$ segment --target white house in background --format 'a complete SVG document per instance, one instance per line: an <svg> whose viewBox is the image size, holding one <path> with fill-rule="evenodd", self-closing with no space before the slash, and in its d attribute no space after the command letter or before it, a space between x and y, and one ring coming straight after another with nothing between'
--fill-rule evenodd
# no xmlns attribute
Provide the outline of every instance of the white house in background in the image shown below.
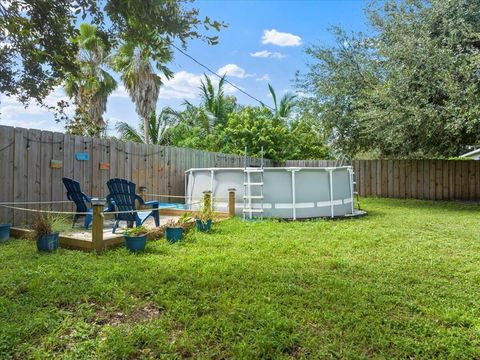
<svg viewBox="0 0 480 360"><path fill-rule="evenodd" d="M480 160L480 148L478 148L476 149L471 151L460 156L460 158L468 158L474 160Z"/></svg>

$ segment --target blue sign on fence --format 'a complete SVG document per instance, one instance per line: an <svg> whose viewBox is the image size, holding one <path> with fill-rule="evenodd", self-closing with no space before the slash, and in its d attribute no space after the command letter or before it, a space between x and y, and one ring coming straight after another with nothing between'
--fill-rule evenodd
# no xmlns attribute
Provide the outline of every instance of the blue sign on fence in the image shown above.
<svg viewBox="0 0 480 360"><path fill-rule="evenodd" d="M78 152L74 155L76 156L76 160L81 161L88 161L89 159L89 154L85 152Z"/></svg>

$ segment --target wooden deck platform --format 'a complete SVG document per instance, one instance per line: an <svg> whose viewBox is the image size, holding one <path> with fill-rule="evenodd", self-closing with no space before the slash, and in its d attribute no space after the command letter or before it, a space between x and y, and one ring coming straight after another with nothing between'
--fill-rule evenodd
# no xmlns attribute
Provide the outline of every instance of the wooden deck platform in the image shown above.
<svg viewBox="0 0 480 360"><path fill-rule="evenodd" d="M86 230L79 225L70 231L60 233L59 246L62 248L66 248L87 251L101 250L106 248L123 245L124 241L123 233L126 228L124 227L117 229L116 234L112 234L113 221L106 219L105 218L103 230L103 243L101 249L95 249L92 237L92 229ZM30 239L32 231L28 229L16 227L11 227L11 236L15 238L23 238ZM160 218L160 225L163 226L170 220L178 220L179 216L175 215L162 215ZM156 229L153 218L148 218L145 224L146 227L152 230Z"/></svg>

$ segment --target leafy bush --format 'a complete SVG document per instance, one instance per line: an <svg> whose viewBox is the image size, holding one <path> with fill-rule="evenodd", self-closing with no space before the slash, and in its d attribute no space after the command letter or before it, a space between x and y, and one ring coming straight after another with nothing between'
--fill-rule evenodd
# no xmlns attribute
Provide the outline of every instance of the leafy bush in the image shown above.
<svg viewBox="0 0 480 360"><path fill-rule="evenodd" d="M43 213L38 213L34 218L32 225L33 235L32 233L32 238L37 239L40 237L51 234L56 232L60 232L66 230L67 225L64 217L59 216L55 216L51 214Z"/></svg>
<svg viewBox="0 0 480 360"><path fill-rule="evenodd" d="M124 233L124 236L133 237L137 237L146 235L149 231L146 227L142 225L142 226L135 227L127 229Z"/></svg>

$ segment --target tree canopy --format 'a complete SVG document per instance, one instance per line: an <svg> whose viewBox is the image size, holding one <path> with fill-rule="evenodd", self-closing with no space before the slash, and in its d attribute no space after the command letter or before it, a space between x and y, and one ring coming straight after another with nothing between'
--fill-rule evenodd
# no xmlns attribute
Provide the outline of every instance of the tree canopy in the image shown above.
<svg viewBox="0 0 480 360"><path fill-rule="evenodd" d="M216 88L210 78L205 76L199 90L202 101L198 106L185 101L183 110L174 112L175 124L166 130L165 135L171 145L228 153L243 154L246 146L249 155L258 157L262 155L261 150L263 146L264 156L278 163L288 159L325 158L329 156L327 145L321 129L305 114L299 115L293 110L297 107L296 97L288 93L283 95L277 105L276 95L273 87L269 86L274 102L274 111L262 105L256 106L245 106L238 104L236 98L232 96L225 96L223 90L224 78L221 78Z"/></svg>
<svg viewBox="0 0 480 360"><path fill-rule="evenodd" d="M329 135L333 153L352 157L364 152L383 157L425 157L442 158L459 155L468 145L477 144L480 139L480 2L465 0L388 0L383 2L370 4L367 9L369 22L374 30L369 34L350 34L339 28L333 29L337 44L333 46L312 45L305 50L313 59L306 74L297 75L297 87L310 95L300 106L304 109L316 109L318 122Z"/></svg>
<svg viewBox="0 0 480 360"><path fill-rule="evenodd" d="M16 96L20 101L27 103L33 99L41 103L46 96L70 74L77 75L81 70L77 61L78 43L70 41L79 35L78 23L79 19L87 20L96 27L107 48L114 48L124 43L142 46L159 68L163 72L165 53L173 42L178 41L184 48L190 39L201 39L211 44L217 43L217 37L203 34L203 30L218 29L225 25L207 17L200 19L199 10L186 5L190 1L176 0L78 0L73 2L69 0L46 1L42 0L9 0L0 2L0 91L9 96Z"/></svg>

